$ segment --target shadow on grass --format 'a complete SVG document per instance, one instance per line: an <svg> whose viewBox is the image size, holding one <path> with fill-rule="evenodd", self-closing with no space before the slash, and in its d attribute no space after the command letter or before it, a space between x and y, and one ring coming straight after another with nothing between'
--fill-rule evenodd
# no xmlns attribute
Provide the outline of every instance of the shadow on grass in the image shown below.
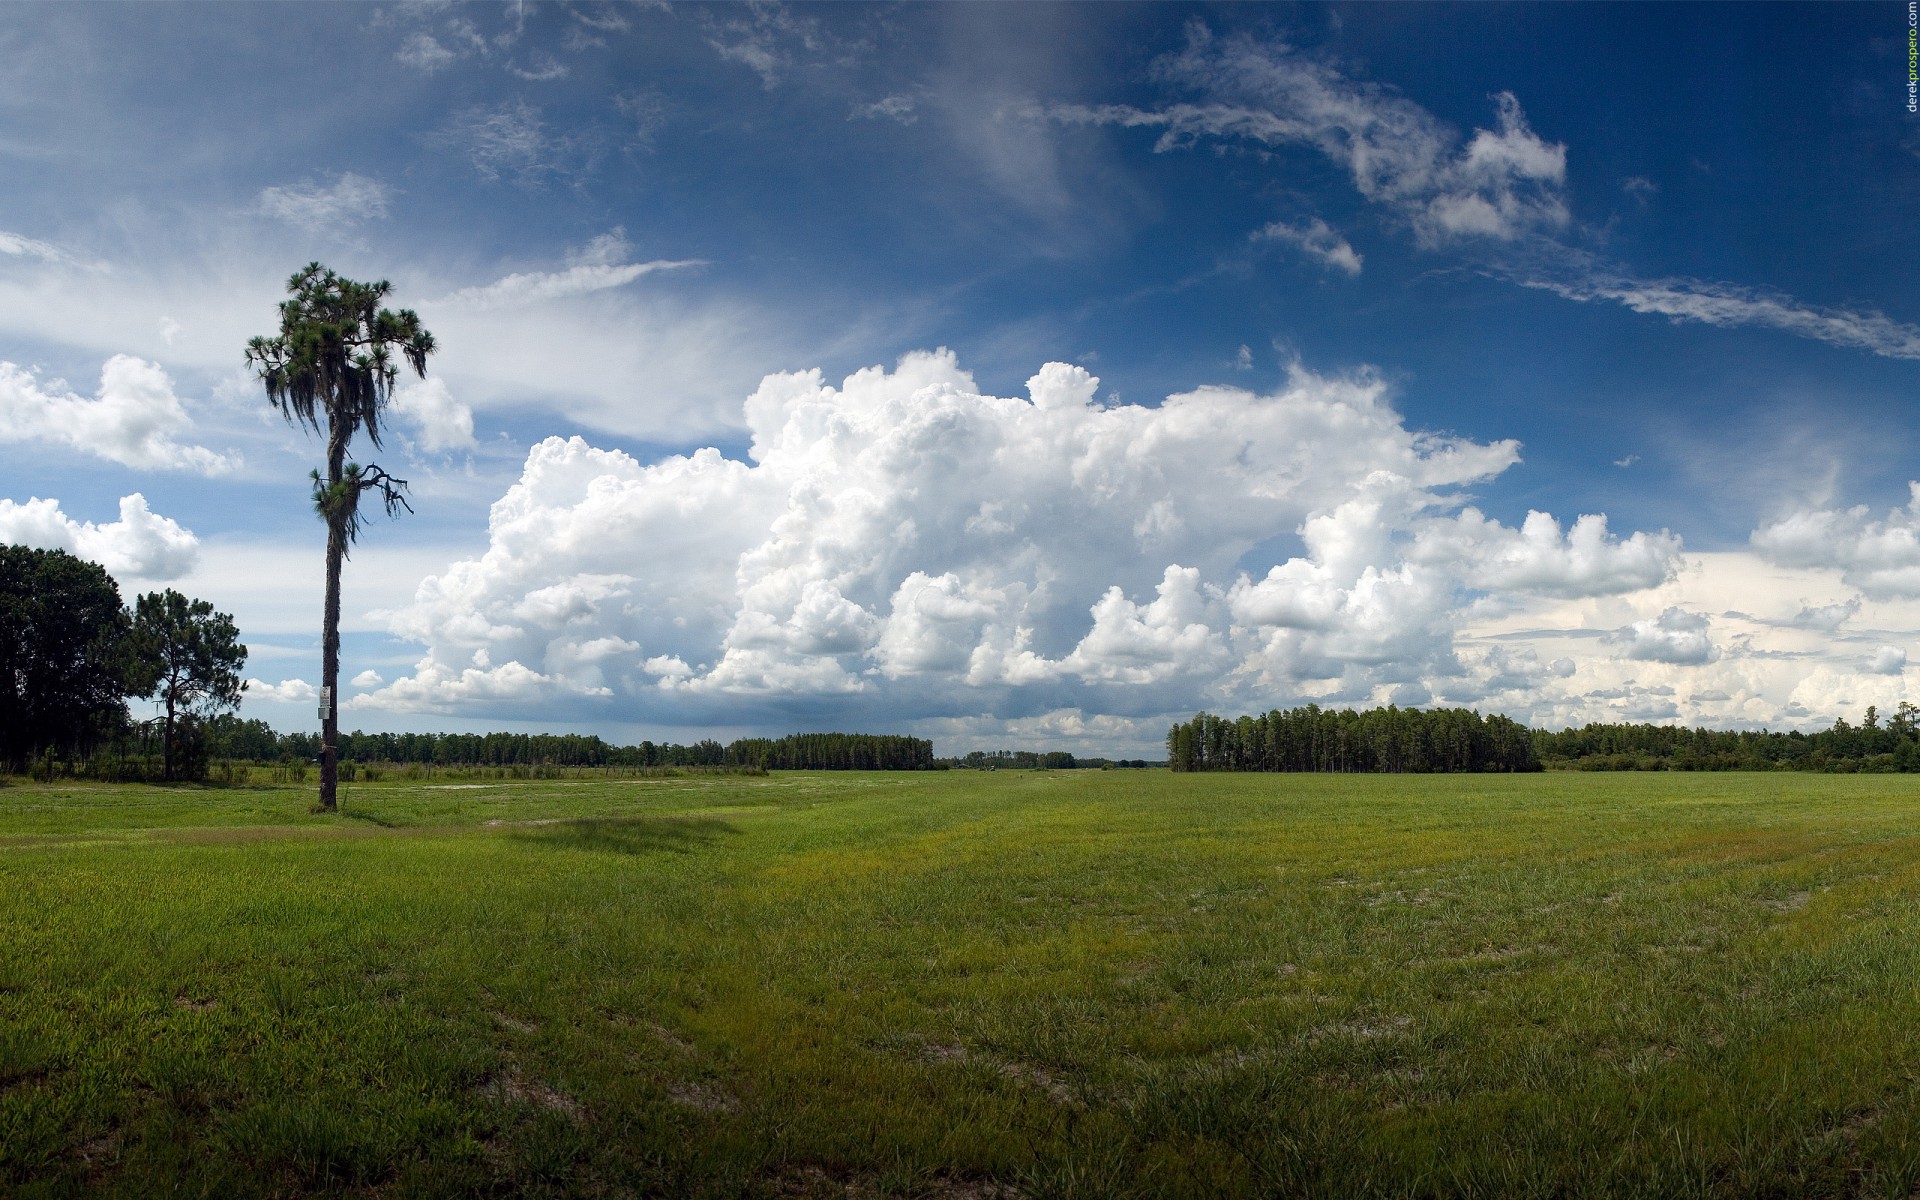
<svg viewBox="0 0 1920 1200"><path fill-rule="evenodd" d="M587 818L559 821L515 830L510 836L517 840L553 848L638 855L658 852L691 853L712 845L724 835L740 833L738 827L714 818L683 818L646 816L625 818Z"/></svg>
<svg viewBox="0 0 1920 1200"><path fill-rule="evenodd" d="M371 823L384 828L397 828L399 823L387 816L370 810L358 808L350 808L342 802L337 813L342 817Z"/></svg>

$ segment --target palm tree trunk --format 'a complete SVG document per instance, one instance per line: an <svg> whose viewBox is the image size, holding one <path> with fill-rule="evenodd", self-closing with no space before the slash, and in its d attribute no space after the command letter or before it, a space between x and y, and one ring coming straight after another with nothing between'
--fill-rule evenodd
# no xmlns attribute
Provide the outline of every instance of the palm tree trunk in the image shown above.
<svg viewBox="0 0 1920 1200"><path fill-rule="evenodd" d="M331 813L337 809L337 721L340 642L339 632L341 575L346 546L346 532L343 526L330 520L327 552L323 636L322 694L328 698L323 720L319 802L322 809Z"/></svg>

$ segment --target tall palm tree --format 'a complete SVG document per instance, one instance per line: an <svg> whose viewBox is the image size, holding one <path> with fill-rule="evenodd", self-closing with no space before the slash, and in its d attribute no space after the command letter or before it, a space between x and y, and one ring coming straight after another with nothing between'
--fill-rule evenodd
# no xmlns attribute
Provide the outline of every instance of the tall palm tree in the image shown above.
<svg viewBox="0 0 1920 1200"><path fill-rule="evenodd" d="M280 334L250 339L245 360L263 382L270 404L291 422L327 436L327 473L311 472L314 506L328 529L323 635L322 697L323 741L319 806L329 811L336 809L340 586L342 564L363 523L359 505L363 493L377 492L389 516L411 508L405 496L406 483L373 464L362 466L347 459L350 442L363 428L376 448L380 446L380 418L399 373L394 351L422 378L435 341L412 310L394 311L379 307L391 289L386 281L366 285L346 279L315 262L293 275L286 286L292 298L280 304Z"/></svg>

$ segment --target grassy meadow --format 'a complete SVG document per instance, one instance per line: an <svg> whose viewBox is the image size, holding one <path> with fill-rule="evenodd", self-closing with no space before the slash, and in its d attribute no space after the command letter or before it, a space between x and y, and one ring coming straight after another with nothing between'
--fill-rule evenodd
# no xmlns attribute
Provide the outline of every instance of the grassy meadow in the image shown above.
<svg viewBox="0 0 1920 1200"><path fill-rule="evenodd" d="M311 815L309 787L172 788L24 783L0 788L0 1191L9 1195L714 1196L1909 1196L1920 1181L1920 777L1779 774L1325 777L1077 771L349 784L341 816Z"/></svg>

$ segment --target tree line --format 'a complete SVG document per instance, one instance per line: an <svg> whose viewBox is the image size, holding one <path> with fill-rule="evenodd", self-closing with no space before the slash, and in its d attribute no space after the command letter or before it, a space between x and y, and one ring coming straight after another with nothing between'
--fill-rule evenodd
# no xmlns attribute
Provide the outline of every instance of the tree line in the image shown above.
<svg viewBox="0 0 1920 1200"><path fill-rule="evenodd" d="M990 770L1007 769L1019 770L1106 769L1142 768L1165 765L1141 759L1117 759L1077 756L1065 751L1002 750L993 751L972 750L965 755L939 761L952 769Z"/></svg>
<svg viewBox="0 0 1920 1200"><path fill-rule="evenodd" d="M1312 705L1231 719L1204 712L1171 728L1167 737L1168 765L1174 771L1233 771L1377 773L1525 772L1542 770L1528 727L1499 715L1484 717L1468 709L1405 709L1394 706L1363 711L1325 709Z"/></svg>
<svg viewBox="0 0 1920 1200"><path fill-rule="evenodd" d="M122 605L118 585L103 567L62 551L0 545L0 760L10 772L25 772L34 762L57 755L72 761L158 740L164 778L172 779L204 770L206 719L238 705L244 685L239 675L248 653L230 616L172 590L139 596L131 610ZM133 720L129 700L153 699L163 714L152 723Z"/></svg>
<svg viewBox="0 0 1920 1200"><path fill-rule="evenodd" d="M935 768L931 741L904 736L836 733L796 734L776 739L746 738L723 744L710 738L688 745L647 740L628 746L614 745L595 735L518 733L392 733L352 731L335 735L339 761L361 764L392 763L448 766L689 767L747 766L782 770L926 770ZM310 762L322 756L323 744L320 733L279 733L264 721L222 717L209 730L217 756L251 763Z"/></svg>
<svg viewBox="0 0 1920 1200"><path fill-rule="evenodd" d="M1532 735L1536 754L1548 768L1591 770L1797 770L1843 772L1920 772L1920 708L1902 700L1884 722L1877 706L1869 706L1857 726L1840 717L1830 729L1813 732L1725 731L1647 724L1594 724L1557 731L1537 731Z"/></svg>

